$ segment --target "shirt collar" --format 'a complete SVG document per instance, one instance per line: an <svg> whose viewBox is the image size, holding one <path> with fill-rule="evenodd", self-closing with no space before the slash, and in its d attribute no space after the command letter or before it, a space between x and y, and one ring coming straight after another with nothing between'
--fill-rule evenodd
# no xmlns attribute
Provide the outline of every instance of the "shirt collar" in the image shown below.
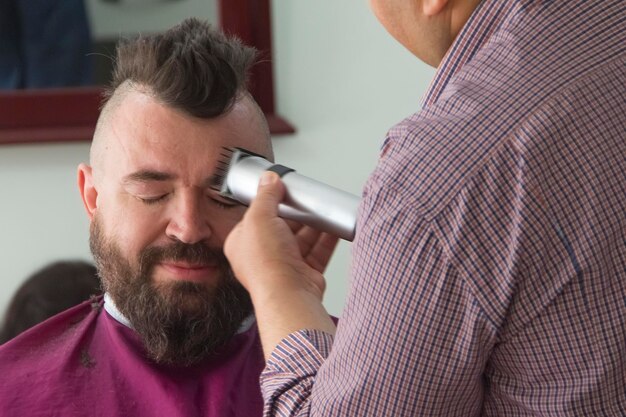
<svg viewBox="0 0 626 417"><path fill-rule="evenodd" d="M467 22L463 27L450 48L447 52L438 68L434 77L422 101L422 107L425 108L435 103L449 82L476 54L486 43L493 33L497 31L518 2L517 0L483 0L474 11Z"/></svg>
<svg viewBox="0 0 626 417"><path fill-rule="evenodd" d="M111 298L108 293L104 293L104 308L107 313L117 321L127 327L132 329L133 328L130 322L118 309ZM251 328L255 321L255 316L251 314L243 320L236 334L240 334L245 332Z"/></svg>

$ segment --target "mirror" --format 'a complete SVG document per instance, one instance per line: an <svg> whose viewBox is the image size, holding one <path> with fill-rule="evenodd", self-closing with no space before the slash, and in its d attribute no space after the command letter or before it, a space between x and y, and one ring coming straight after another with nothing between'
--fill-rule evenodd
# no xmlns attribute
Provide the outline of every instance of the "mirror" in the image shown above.
<svg viewBox="0 0 626 417"><path fill-rule="evenodd" d="M251 92L265 113L272 133L277 134L294 132L293 126L275 114L272 64L270 0L64 0L63 5L73 3L86 6L82 17L87 17L88 27L75 24L72 30L91 34L91 42L87 45L76 45L77 50L89 48L88 60L75 60L85 54L70 54L74 60L67 69L57 69L60 76L67 75L68 81L52 83L53 88L42 88L33 81L34 88L0 90L0 144L35 142L86 141L91 139L97 118L100 99L100 86L109 81L111 61L117 39L139 33L161 31L179 22L187 16L196 16L220 26L225 32L236 35L246 43L256 47L261 53L262 58L251 72ZM44 64L33 67L52 78L59 54L49 54L55 58L41 54ZM0 17L0 35L5 35L10 28ZM15 75L16 71L6 71L6 66L0 66L0 74L9 72ZM39 11L32 4L30 12ZM77 84L81 86L58 87ZM52 40L53 46L59 40ZM0 50L7 52L6 46Z"/></svg>

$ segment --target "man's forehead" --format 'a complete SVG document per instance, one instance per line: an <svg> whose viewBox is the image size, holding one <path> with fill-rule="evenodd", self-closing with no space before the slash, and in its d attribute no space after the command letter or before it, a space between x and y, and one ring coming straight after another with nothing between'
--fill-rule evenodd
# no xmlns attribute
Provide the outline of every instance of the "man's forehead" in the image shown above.
<svg viewBox="0 0 626 417"><path fill-rule="evenodd" d="M212 119L199 119L164 105L144 91L128 90L117 98L113 108L107 109L107 125L100 129L97 146L106 154L107 163L122 168L125 164L129 168L139 168L147 163L157 167L172 157L202 158L208 154L219 154L222 147L243 147L273 159L270 140L266 131L265 122L258 113L256 106L250 99L244 97L235 104L229 113Z"/></svg>

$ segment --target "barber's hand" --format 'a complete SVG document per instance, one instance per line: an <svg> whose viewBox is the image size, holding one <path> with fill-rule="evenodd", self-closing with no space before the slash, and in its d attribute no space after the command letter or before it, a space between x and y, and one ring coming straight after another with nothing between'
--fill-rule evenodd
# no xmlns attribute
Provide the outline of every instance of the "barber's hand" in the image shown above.
<svg viewBox="0 0 626 417"><path fill-rule="evenodd" d="M232 231L226 240L224 250L236 277L249 292L254 305L264 350L267 357L279 341L292 332L302 329L316 329L334 333L335 327L321 303L326 283L322 274L337 242L336 238L315 231L307 227L300 228L294 233L286 221L278 217L278 206L284 195L284 187L277 174L269 172L262 177L257 194L242 220Z"/></svg>

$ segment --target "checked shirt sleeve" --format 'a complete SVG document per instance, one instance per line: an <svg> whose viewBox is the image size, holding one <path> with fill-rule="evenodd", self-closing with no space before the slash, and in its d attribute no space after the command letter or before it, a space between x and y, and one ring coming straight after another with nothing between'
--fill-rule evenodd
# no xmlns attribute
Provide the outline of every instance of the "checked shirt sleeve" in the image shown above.
<svg viewBox="0 0 626 417"><path fill-rule="evenodd" d="M329 354L333 343L333 336L322 331L308 330L302 330L288 336L273 351L265 369L261 376L261 382L265 404L264 415L308 415L308 398L314 385L315 377L320 367Z"/></svg>

